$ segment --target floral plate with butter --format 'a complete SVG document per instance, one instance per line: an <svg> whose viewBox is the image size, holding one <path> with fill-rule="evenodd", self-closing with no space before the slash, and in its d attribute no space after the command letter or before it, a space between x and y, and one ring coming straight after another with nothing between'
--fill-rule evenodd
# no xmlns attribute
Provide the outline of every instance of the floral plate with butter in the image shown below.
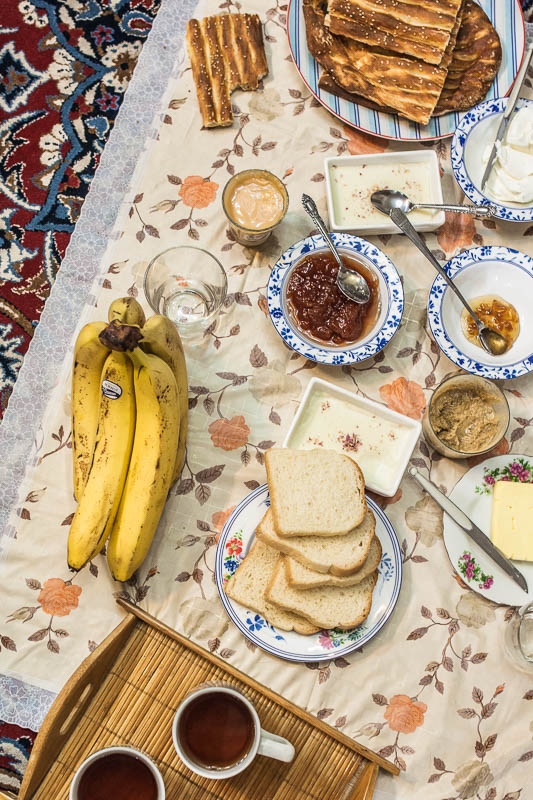
<svg viewBox="0 0 533 800"><path fill-rule="evenodd" d="M355 460L363 472L366 488L391 498L397 490L421 431L421 424L378 403L359 396L350 391L318 378L311 378L283 444L284 448L309 449L320 447L332 449L349 456Z"/></svg>
<svg viewBox="0 0 533 800"><path fill-rule="evenodd" d="M444 514L444 543L453 566L462 579L471 589L496 603L522 607L532 595L525 592L487 555L466 534L449 516ZM507 454L488 459L468 471L459 481L448 496L484 532L490 537L493 502L493 488L496 481L509 481L515 483L533 483L533 456ZM531 561L519 561L515 562L527 581L530 592L533 591L533 540L532 538Z"/></svg>
<svg viewBox="0 0 533 800"><path fill-rule="evenodd" d="M258 613L242 606L226 595L224 586L248 553L255 540L255 529L270 505L268 485L263 484L249 494L234 510L224 526L217 547L215 562L215 579L222 603L231 620L249 641L271 654L290 661L310 663L339 658L359 649L366 644L376 635L391 616L399 596L402 579L402 559L398 539L391 523L385 514L373 500L367 496L366 501L376 518L375 535L379 538L382 548L382 557L378 569L378 579L374 589L370 613L363 624L350 630L330 629L308 636L277 629Z"/></svg>

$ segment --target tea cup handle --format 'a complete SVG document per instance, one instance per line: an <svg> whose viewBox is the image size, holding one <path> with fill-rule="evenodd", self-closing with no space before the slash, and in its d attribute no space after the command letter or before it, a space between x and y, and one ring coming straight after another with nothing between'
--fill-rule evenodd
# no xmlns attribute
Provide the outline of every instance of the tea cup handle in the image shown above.
<svg viewBox="0 0 533 800"><path fill-rule="evenodd" d="M287 762L291 762L295 755L295 751L293 745L286 739L261 729L259 746L257 751L259 755L262 755L282 761Z"/></svg>

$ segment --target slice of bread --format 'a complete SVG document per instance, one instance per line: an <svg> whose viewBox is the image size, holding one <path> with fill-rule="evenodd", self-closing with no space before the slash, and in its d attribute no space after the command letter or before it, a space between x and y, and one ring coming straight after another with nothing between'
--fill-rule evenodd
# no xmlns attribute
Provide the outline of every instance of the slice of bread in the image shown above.
<svg viewBox="0 0 533 800"><path fill-rule="evenodd" d="M354 587L343 587L330 586L303 590L291 588L287 579L285 558L281 558L276 566L265 594L266 599L280 608L297 614L323 629L337 628L348 629L358 626L366 619L371 609L373 589L377 580L377 570Z"/></svg>
<svg viewBox="0 0 533 800"><path fill-rule="evenodd" d="M368 509L361 524L346 535L325 538L320 536L282 537L277 533L274 523L272 508L268 510L256 529L256 536L271 547L294 558L310 569L323 573L329 573L341 577L354 574L363 564L367 558L375 530L376 521L372 511Z"/></svg>
<svg viewBox="0 0 533 800"><path fill-rule="evenodd" d="M310 450L270 449L265 452L266 471L275 526L280 537L311 535L325 537L347 534L362 522L366 509L363 474L355 462L348 457L331 450L317 449Z"/></svg>
<svg viewBox="0 0 533 800"><path fill-rule="evenodd" d="M358 570L352 575L340 577L328 573L324 574L308 568L292 557L285 557L286 572L289 585L293 588L306 590L315 587L331 586L346 587L357 585L370 575L378 568L382 554L382 548L378 536L373 536L367 558Z"/></svg>
<svg viewBox="0 0 533 800"><path fill-rule="evenodd" d="M226 584L225 591L228 596L248 609L256 611L267 619L274 627L288 631L294 630L298 633L306 635L318 632L318 628L292 612L284 610L268 602L265 598L265 590L280 559L280 554L257 539L249 552L236 571Z"/></svg>

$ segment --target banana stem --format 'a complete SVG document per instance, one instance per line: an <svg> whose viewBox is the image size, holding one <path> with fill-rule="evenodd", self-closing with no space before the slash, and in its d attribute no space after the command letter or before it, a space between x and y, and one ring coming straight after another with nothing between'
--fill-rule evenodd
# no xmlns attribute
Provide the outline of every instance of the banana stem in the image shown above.
<svg viewBox="0 0 533 800"><path fill-rule="evenodd" d="M135 350L138 346L143 337L139 326L134 325L122 324L116 320L112 320L99 335L99 339L102 344L112 350L123 352L130 352Z"/></svg>

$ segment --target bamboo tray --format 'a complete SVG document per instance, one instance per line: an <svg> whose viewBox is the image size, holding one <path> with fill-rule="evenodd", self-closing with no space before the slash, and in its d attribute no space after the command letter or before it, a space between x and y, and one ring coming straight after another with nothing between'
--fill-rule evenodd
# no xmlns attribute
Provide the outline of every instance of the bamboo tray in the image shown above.
<svg viewBox="0 0 533 800"><path fill-rule="evenodd" d="M125 619L79 667L55 700L37 737L19 795L19 800L67 800L71 780L76 769L92 751L114 744L126 744L144 750L157 764L165 781L167 800L317 800L368 800L372 797L379 767L397 775L395 765L289 702L131 604L119 601L128 613ZM226 781L214 781L197 776L187 769L174 750L171 735L173 717L181 699L192 686L209 680L223 680L242 689L256 707L265 729L286 737L295 745L296 757L290 765L260 756L249 769Z"/></svg>

